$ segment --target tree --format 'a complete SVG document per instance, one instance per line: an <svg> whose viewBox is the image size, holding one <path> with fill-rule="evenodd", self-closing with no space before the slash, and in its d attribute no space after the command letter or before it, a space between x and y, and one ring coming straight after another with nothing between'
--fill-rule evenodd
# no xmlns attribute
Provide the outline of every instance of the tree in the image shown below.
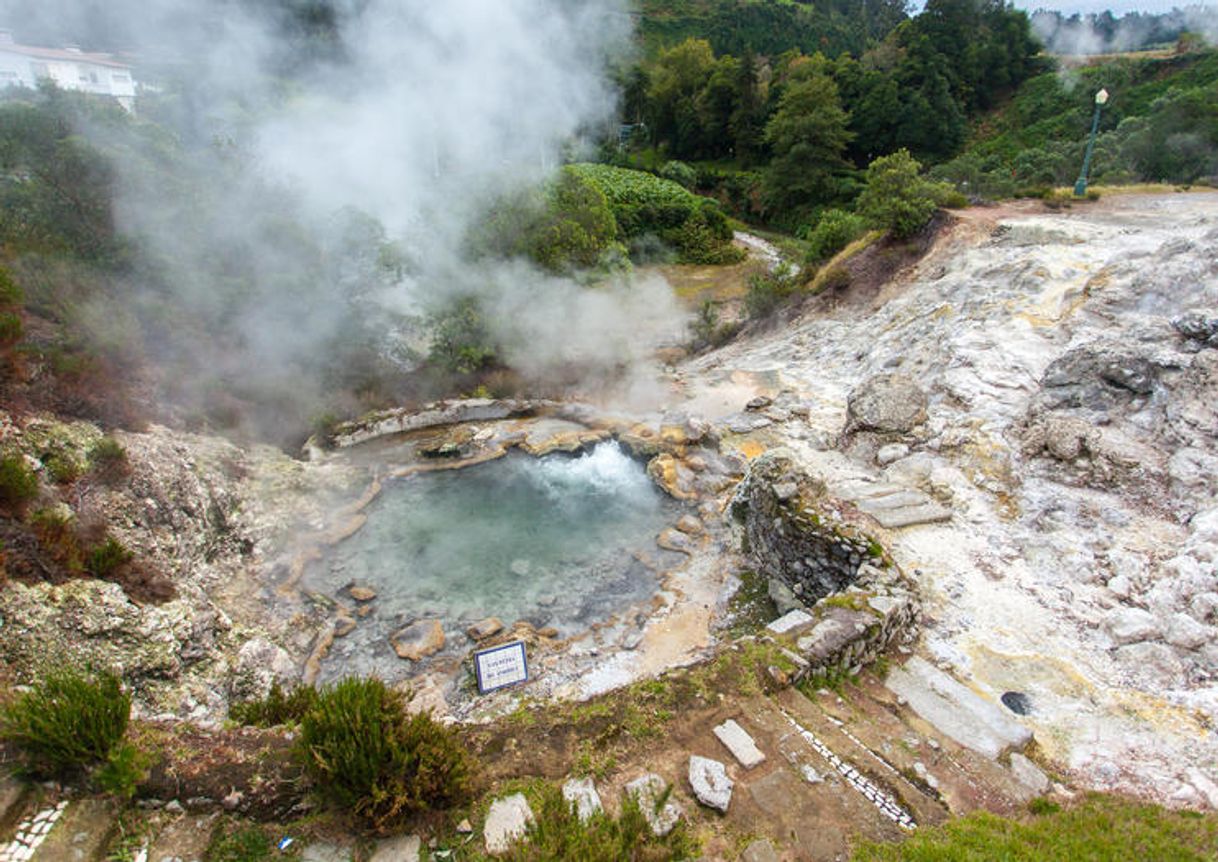
<svg viewBox="0 0 1218 862"><path fill-rule="evenodd" d="M768 205L773 209L790 213L832 199L838 191L838 177L849 167L841 155L852 136L847 127L849 117L841 107L837 85L823 72L813 71L787 84L776 112L766 127L766 139L772 148L774 157L764 176L764 190Z"/></svg>
<svg viewBox="0 0 1218 862"><path fill-rule="evenodd" d="M867 169L865 188L856 203L856 210L878 227L889 230L893 236L900 238L909 236L921 229L929 220L937 208L932 185L920 176L920 164L904 148L894 153L874 160Z"/></svg>
<svg viewBox="0 0 1218 862"><path fill-rule="evenodd" d="M729 121L729 129L734 145L735 154L742 166L747 167L757 159L764 146L764 98L761 92L756 59L751 49L742 54L737 71L736 91L737 100Z"/></svg>
<svg viewBox="0 0 1218 862"><path fill-rule="evenodd" d="M705 40L689 39L661 53L651 71L648 92L650 107L650 123L658 140L668 141L671 155L680 158L697 156L702 143L702 128L697 105L697 98L704 88L715 63L711 45Z"/></svg>

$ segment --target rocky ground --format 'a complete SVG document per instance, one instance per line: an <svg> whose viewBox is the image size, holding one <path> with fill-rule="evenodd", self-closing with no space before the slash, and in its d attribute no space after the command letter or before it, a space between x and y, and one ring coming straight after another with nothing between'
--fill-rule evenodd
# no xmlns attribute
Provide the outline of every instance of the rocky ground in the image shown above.
<svg viewBox="0 0 1218 862"><path fill-rule="evenodd" d="M735 409L750 393L774 397L773 422L740 435L740 447L788 445L808 468L845 493L876 484L915 491L952 512L949 520L894 528L886 545L903 568L916 573L927 604L923 651L992 700L1009 690L1026 692L1033 707L1026 719L1047 758L1088 786L1134 790L1165 801L1194 805L1218 804L1218 753L1209 730L1218 706L1215 599L1218 367L1218 194L1123 196L1056 214L1034 206L967 210L917 266L865 299L846 293L808 304L799 319L695 359L677 372L691 408L703 415ZM793 403L808 415L783 415Z"/></svg>
<svg viewBox="0 0 1218 862"><path fill-rule="evenodd" d="M339 452L302 459L162 428L116 435L130 454L131 474L118 483L44 481L40 505L67 505L81 519L102 512L122 542L172 576L173 596L147 601L105 581L14 579L0 593L0 651L8 676L19 680L65 655L120 667L135 690L139 717L193 721L205 733L220 726L231 700L263 693L272 682L315 678L333 642L360 622L352 596L311 597L294 588L304 568L359 527L386 474L417 467L388 461L379 439L403 433L451 466L497 456L511 446L539 455L613 436L648 463L653 479L689 504L689 519L657 536L659 546L685 561L664 571L656 600L564 642L507 622L498 638L525 638L538 658L533 686L484 700L473 698L459 660L402 664L420 704L462 718L504 716L532 699L593 696L712 655L731 639L728 598L746 561L725 509L748 462L779 448L867 537L918 590L918 641L892 652L892 674L838 694L736 692L665 726L660 740L629 748L606 774L610 798L645 767L671 782L710 836L710 858L734 858L752 838L765 838L786 858L840 858L858 836L897 837L901 829L885 802L922 824L980 807L1008 812L1051 785L1116 789L1179 805L1218 808L1218 750L1209 731L1218 707L1218 507L1218 193L1115 197L1053 214L1031 204L959 212L920 262L882 283L863 283L810 299L781 323L748 328L737 341L666 369L660 409L623 412L566 404L439 406L428 417L391 413L346 430ZM83 455L100 430L25 417L0 423L5 443L42 471L48 445ZM686 773L689 755L718 758L741 787L725 822L699 808ZM156 822L156 852L169 840L200 854L215 815L172 813ZM730 717L755 736L768 761L763 768L735 763L710 731ZM42 819L92 818L99 859L113 843L111 810L82 802ZM557 779L575 768L575 748L519 767ZM490 751L505 771L517 760L515 743ZM763 634L799 651L796 632ZM37 814L28 798L12 810Z"/></svg>

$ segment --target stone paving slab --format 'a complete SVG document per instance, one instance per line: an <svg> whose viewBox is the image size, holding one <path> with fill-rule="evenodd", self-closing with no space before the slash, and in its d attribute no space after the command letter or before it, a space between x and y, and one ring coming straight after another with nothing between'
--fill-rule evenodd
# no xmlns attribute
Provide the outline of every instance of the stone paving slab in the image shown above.
<svg viewBox="0 0 1218 862"><path fill-rule="evenodd" d="M722 724L715 727L712 732L729 750L739 763L747 769L757 766L765 760L765 756L756 745L752 737L734 720L729 719Z"/></svg>
<svg viewBox="0 0 1218 862"><path fill-rule="evenodd" d="M959 682L916 655L902 667L896 667L889 674L885 684L892 692L905 699L914 711L938 730L962 745L993 759L1012 749L1021 750L1032 740L1032 731L1008 715L995 703L985 700Z"/></svg>
<svg viewBox="0 0 1218 862"><path fill-rule="evenodd" d="M889 483L863 480L851 480L830 487L831 492L844 499L854 502L860 510L874 518L885 528L891 529L950 520L952 514L951 510L939 504L923 492Z"/></svg>

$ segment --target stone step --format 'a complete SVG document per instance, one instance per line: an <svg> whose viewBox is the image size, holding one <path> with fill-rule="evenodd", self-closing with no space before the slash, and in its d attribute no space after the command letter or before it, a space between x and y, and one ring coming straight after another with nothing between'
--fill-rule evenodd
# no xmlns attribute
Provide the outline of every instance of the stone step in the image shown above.
<svg viewBox="0 0 1218 862"><path fill-rule="evenodd" d="M953 516L951 510L939 504L923 492L888 483L863 480L850 480L831 487L830 491L837 496L855 503L861 511L871 516L885 528L892 529L948 520Z"/></svg>
<svg viewBox="0 0 1218 862"><path fill-rule="evenodd" d="M1022 750L1032 739L1032 732L1005 712L1002 707L983 698L925 660L915 655L902 667L893 668L885 683L889 690L903 698L916 713L942 733L964 746L995 760L1008 750Z"/></svg>
<svg viewBox="0 0 1218 862"><path fill-rule="evenodd" d="M715 727L712 732L728 749L741 765L749 769L765 761L765 755L756 745L752 737L734 720L729 719L722 724Z"/></svg>
<svg viewBox="0 0 1218 862"><path fill-rule="evenodd" d="M885 528L892 529L950 520L952 516L951 510L932 502L928 502L921 505L869 513L874 518Z"/></svg>

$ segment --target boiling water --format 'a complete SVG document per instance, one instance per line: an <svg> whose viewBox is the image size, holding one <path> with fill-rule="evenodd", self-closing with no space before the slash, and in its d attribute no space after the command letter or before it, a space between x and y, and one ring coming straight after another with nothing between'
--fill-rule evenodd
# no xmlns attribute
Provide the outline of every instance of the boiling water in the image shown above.
<svg viewBox="0 0 1218 862"><path fill-rule="evenodd" d="M341 597L341 589L352 582L373 587L379 593L370 616L361 620L355 632L334 644L327 670L395 659L387 636L399 626L420 618L441 619L453 649L464 651L470 646L461 633L470 622L493 615L509 625L518 618L571 635L652 594L659 584L656 573L633 557L640 550L658 559L654 536L676 517L676 506L655 487L641 466L611 441L578 456L554 455L539 459L516 453L488 463L462 469L419 474L390 484L369 508L367 524L305 578L306 588Z"/></svg>

